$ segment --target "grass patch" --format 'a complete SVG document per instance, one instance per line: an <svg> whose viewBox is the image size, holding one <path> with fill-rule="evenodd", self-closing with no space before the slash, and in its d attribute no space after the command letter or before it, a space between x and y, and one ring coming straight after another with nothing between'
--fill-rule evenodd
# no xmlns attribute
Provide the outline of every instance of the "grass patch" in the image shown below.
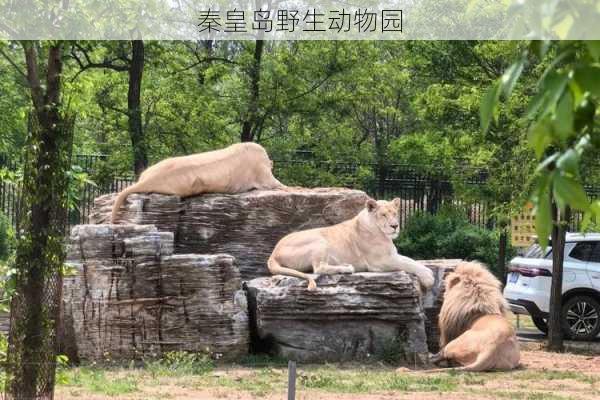
<svg viewBox="0 0 600 400"><path fill-rule="evenodd" d="M534 380L538 381L551 380L560 380L571 379L583 383L594 384L600 380L598 377L584 374L584 373L572 371L548 370L543 371L527 370L513 375L513 379L522 380Z"/></svg>
<svg viewBox="0 0 600 400"><path fill-rule="evenodd" d="M505 391L496 391L493 395L497 398L509 399L520 400L576 400L576 398L569 396L556 395L556 394L549 392L544 392L540 391L534 392L527 392Z"/></svg>
<svg viewBox="0 0 600 400"><path fill-rule="evenodd" d="M136 392L138 389L138 383L136 377L132 376L121 377L107 376L106 371L86 367L82 367L64 371L65 386L76 387L81 388L89 392L96 394L100 394L108 396L117 396Z"/></svg>
<svg viewBox="0 0 600 400"><path fill-rule="evenodd" d="M214 364L208 355L199 353L177 352L169 352L164 355L163 358L148 362L145 366L145 370L149 372L153 377L160 376L195 376L207 374L214 369Z"/></svg>
<svg viewBox="0 0 600 400"><path fill-rule="evenodd" d="M313 372L299 374L299 387L307 389L317 389L325 391L347 393L366 393L388 391L410 392L414 391L425 392L447 392L455 390L460 382L460 378L449 375L435 375L427 376L412 374L401 374L390 370L375 371L363 369L359 370L336 370L320 368Z"/></svg>

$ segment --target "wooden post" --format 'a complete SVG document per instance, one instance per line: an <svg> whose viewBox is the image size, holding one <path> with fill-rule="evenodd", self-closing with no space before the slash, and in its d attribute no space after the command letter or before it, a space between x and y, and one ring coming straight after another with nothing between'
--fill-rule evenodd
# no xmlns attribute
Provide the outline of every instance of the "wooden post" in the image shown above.
<svg viewBox="0 0 600 400"><path fill-rule="evenodd" d="M296 384L296 362L290 360L288 363L288 400L295 400Z"/></svg>

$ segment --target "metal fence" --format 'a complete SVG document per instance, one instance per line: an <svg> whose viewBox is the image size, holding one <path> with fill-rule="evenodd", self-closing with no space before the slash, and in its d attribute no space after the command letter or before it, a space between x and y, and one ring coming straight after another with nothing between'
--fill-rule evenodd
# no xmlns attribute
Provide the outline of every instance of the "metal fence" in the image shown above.
<svg viewBox="0 0 600 400"><path fill-rule="evenodd" d="M302 155L296 158L287 155L274 158L274 173L279 180L290 186L323 187L328 186L339 186L363 190L375 198L386 199L397 197L401 199L400 219L403 226L410 216L421 211L436 213L443 205L448 204L463 207L470 222L481 227L493 227L494 222L490 215L490 205L483 199L474 199L466 201L456 194L455 189L445 170L433 168L433 172L424 172L413 165L400 164L382 165L363 163L316 160ZM106 178L103 184L86 184L79 193L76 206L69 214L69 225L88 223L95 198L103 194L117 192L131 184L134 180L132 176ZM18 210L18 189L12 182L0 182L0 211L7 215L14 227ZM93 177L106 159L106 155L73 155L73 164L78 166ZM487 181L487 170L461 169L465 177L461 185L470 189L484 189ZM570 230L578 230L582 217L578 214L574 214ZM588 187L587 191L591 198L600 198L600 187ZM18 165L6 161L0 155L0 168L15 169Z"/></svg>

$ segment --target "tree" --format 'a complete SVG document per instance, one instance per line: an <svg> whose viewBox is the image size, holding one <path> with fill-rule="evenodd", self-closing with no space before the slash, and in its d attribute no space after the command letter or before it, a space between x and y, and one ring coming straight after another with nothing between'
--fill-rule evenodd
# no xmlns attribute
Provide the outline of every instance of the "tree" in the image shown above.
<svg viewBox="0 0 600 400"><path fill-rule="evenodd" d="M19 235L16 254L16 287L11 306L11 320L7 369L6 398L14 399L53 398L56 351L56 327L58 318L62 280L61 271L65 258L64 240L67 206L67 191L72 141L72 122L64 114L61 102L61 83L64 42L23 42L25 58L27 83L30 90L34 122L26 144L26 162L22 193L22 208Z"/></svg>
<svg viewBox="0 0 600 400"><path fill-rule="evenodd" d="M562 274L566 226L571 208L584 213L583 226L600 217L600 200L590 201L585 192L580 170L585 152L595 153L600 147L600 133L598 129L598 102L600 98L600 41L572 41L555 43L534 41L505 72L501 79L490 88L481 105L482 125L485 131L496 118L500 98L510 96L531 54L542 60L549 57L549 62L539 81L537 93L530 102L527 115L531 120L529 143L539 160L532 197L536 218L535 222L538 239L543 247L548 246L548 238L552 233L553 261L553 275L550 304L549 331L549 349L559 351L563 348L561 327L562 289ZM570 16L561 14L553 17L559 21Z"/></svg>
<svg viewBox="0 0 600 400"><path fill-rule="evenodd" d="M131 55L124 47L122 42L118 42L117 46L107 45L109 56L100 62L92 61L90 53L92 49L90 44L84 45L75 43L71 50L71 55L80 67L80 72L90 69L98 68L109 69L120 72L128 72L128 90L126 115L128 119L128 129L133 151L133 169L137 178L148 166L148 156L147 141L144 132L142 119L141 90L145 59L145 46L142 40L130 40Z"/></svg>

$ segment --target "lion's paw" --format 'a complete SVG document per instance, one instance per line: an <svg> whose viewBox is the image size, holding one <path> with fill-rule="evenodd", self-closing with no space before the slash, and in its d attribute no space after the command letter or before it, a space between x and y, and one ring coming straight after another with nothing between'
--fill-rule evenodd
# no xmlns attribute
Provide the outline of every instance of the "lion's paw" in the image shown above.
<svg viewBox="0 0 600 400"><path fill-rule="evenodd" d="M430 269L426 268L419 276L419 279L423 287L427 290L431 289L433 286L435 282L435 278L433 273Z"/></svg>
<svg viewBox="0 0 600 400"><path fill-rule="evenodd" d="M316 290L317 286L315 281L312 279L311 278L308 282L308 287L306 288L310 291L312 291Z"/></svg>

